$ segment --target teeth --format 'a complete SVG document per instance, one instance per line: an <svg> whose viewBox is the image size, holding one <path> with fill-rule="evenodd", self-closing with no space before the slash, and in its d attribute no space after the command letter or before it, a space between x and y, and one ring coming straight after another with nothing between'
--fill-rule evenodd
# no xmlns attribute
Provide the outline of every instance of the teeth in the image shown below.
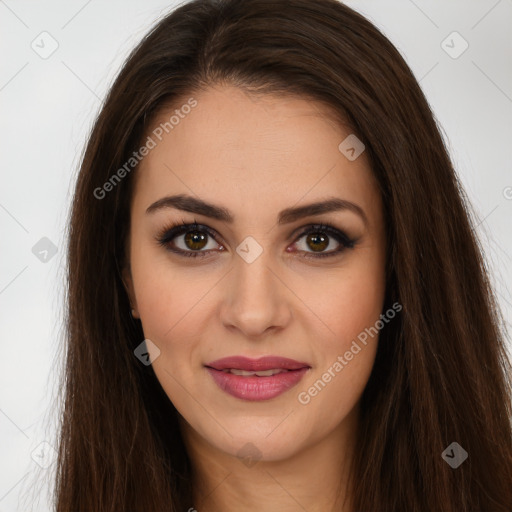
<svg viewBox="0 0 512 512"><path fill-rule="evenodd" d="M251 376L255 375L261 377L271 376L282 372L289 371L282 369L271 369L263 371L249 371L237 369L226 369L222 371L227 373L231 373L240 376Z"/></svg>

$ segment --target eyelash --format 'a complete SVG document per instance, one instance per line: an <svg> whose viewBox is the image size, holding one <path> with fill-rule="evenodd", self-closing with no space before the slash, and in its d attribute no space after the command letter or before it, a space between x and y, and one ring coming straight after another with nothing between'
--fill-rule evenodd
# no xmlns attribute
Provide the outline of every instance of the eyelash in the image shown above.
<svg viewBox="0 0 512 512"><path fill-rule="evenodd" d="M173 223L165 227L156 237L157 242L167 250L184 257L206 257L209 250L205 251L184 251L180 249L171 249L168 244L175 238L190 231L198 231L207 235L213 239L216 240L214 231L204 225L199 224L195 221L187 224L183 221L182 223ZM338 249L324 253L311 253L307 252L300 257L317 259L336 256L348 249L352 249L357 241L350 238L343 232L327 224L320 223L307 226L297 237L293 243L297 242L303 237L311 233L316 233L321 232L335 239L341 245Z"/></svg>

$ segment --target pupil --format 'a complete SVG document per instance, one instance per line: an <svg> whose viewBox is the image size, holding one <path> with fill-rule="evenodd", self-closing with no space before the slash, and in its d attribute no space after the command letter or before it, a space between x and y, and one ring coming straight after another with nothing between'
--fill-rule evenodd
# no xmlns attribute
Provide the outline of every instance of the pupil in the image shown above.
<svg viewBox="0 0 512 512"><path fill-rule="evenodd" d="M207 235L203 233L196 231L186 232L185 241L187 245L190 249L197 250L202 249L206 244Z"/></svg>
<svg viewBox="0 0 512 512"><path fill-rule="evenodd" d="M326 235L322 234L309 234L307 238L307 242L308 244L312 243L314 245L310 245L310 246L313 250L318 252L324 250L328 245L328 238Z"/></svg>

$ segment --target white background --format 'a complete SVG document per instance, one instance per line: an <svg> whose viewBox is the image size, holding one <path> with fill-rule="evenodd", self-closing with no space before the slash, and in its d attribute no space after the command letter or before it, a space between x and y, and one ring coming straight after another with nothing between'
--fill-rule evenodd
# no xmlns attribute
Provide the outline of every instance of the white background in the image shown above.
<svg viewBox="0 0 512 512"><path fill-rule="evenodd" d="M0 72L0 139L2 143L0 202L1 249L0 270L0 512L51 510L46 500L55 465L43 470L33 459L40 453L51 463L52 448L38 445L44 441L55 445L55 421L51 415L51 401L59 392L55 385L59 364L62 328L65 228L71 192L84 142L104 95L128 53L159 17L173 8L176 2L120 0L25 1L0 0L1 67ZM507 323L512 319L512 270L511 253L512 175L511 171L512 111L512 0L453 0L446 2L419 0L370 1L346 2L374 22L400 50L417 77L443 129L454 163L475 209L484 248ZM467 50L455 60L446 53L440 44L455 30L470 44ZM57 246L58 253L44 264L31 251L40 238L47 237ZM58 49L45 60L31 48L32 41L42 46L40 33L47 31L58 43ZM460 49L461 40L450 38L445 43Z"/></svg>

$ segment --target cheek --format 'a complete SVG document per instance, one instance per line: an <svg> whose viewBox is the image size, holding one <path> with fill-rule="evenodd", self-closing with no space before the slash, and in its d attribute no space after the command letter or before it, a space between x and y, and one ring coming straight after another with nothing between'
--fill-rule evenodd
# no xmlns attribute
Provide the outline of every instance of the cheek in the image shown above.
<svg viewBox="0 0 512 512"><path fill-rule="evenodd" d="M180 411L189 407L191 384L194 380L197 362L200 352L201 333L204 329L198 320L198 316L205 312L201 299L205 292L203 286L185 272L174 273L168 262L160 265L155 261L153 265L148 265L138 276L137 303L145 338L151 340L158 348L157 357L152 357L152 365L156 376L169 398Z"/></svg>
<svg viewBox="0 0 512 512"><path fill-rule="evenodd" d="M174 375L189 373L188 370L193 368L198 356L199 345L204 329L200 319L205 315L204 306L201 298L204 293L198 293L197 289L187 290L186 282L180 279L175 279L167 287L161 275L157 280L146 282L140 294L140 304L139 308L144 336L154 342L160 350L160 357L155 363L155 367L164 367Z"/></svg>
<svg viewBox="0 0 512 512"><path fill-rule="evenodd" d="M330 276L326 275L315 282L315 290L323 290L322 295L310 293L304 288L302 292L308 306L322 322L315 322L319 329L317 337L309 336L315 341L316 367L307 380L303 383L298 391L298 402L309 410L309 417L316 417L327 428L339 422L356 404L366 385L372 369L377 349L379 329L375 328L379 321L382 310L385 292L385 274L383 265L362 259L342 271L338 271Z"/></svg>
<svg viewBox="0 0 512 512"><path fill-rule="evenodd" d="M158 340L163 343L167 340L172 339L176 330L181 332L187 327L193 329L190 319L208 289L214 285L211 275L203 275L196 269L177 268L176 264L172 262L169 255L162 248L140 247L134 249L132 255L132 273L138 310L141 317L143 329L147 338Z"/></svg>
<svg viewBox="0 0 512 512"><path fill-rule="evenodd" d="M348 267L329 274L327 273L314 280L314 286L304 284L301 290L296 293L303 298L304 302L319 320L317 323L319 339L323 339L324 350L329 352L336 351L345 351L354 339L367 328L375 324L382 312L385 290L385 277L384 272L380 265L369 266L362 257L361 261Z"/></svg>
<svg viewBox="0 0 512 512"><path fill-rule="evenodd" d="M141 248L134 250L132 268L138 309L145 338L151 340L158 348L157 358L153 358L153 368L157 377L171 400L179 407L186 407L190 397L188 393L197 375L197 369L204 356L201 350L201 341L204 337L205 325L208 321L211 306L208 293L216 284L218 277L212 272L207 273L196 267L178 269L176 264L170 261L169 255L163 252Z"/></svg>

